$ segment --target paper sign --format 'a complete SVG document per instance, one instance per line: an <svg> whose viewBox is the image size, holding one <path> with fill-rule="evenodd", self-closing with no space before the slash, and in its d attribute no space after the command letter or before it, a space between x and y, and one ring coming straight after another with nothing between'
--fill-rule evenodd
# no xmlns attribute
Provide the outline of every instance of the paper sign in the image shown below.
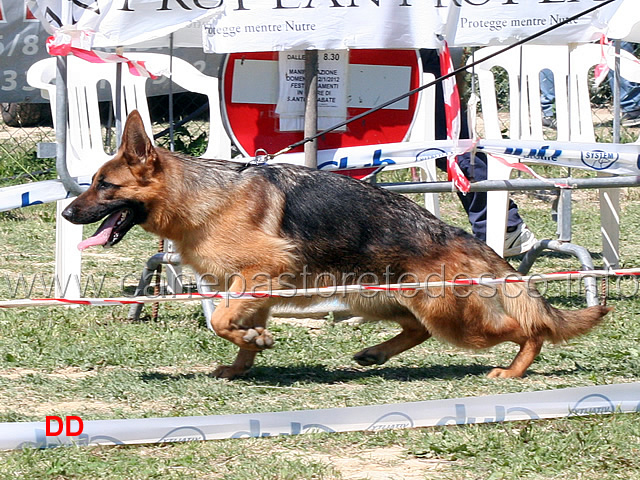
<svg viewBox="0 0 640 480"><path fill-rule="evenodd" d="M317 92L318 114L318 129L322 130L347 119L347 89L348 51L338 50L321 51L318 60L318 83ZM305 51L287 51L279 53L279 91L278 100L275 112L280 116L280 131L304 131L304 118L306 98L305 79Z"/></svg>

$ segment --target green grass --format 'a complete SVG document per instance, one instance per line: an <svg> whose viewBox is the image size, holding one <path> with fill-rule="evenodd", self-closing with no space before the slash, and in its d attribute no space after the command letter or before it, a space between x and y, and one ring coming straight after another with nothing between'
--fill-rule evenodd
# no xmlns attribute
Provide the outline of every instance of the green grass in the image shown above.
<svg viewBox="0 0 640 480"><path fill-rule="evenodd" d="M0 422L43 421L45 415L81 415L84 420L262 412L381 404L640 381L640 304L633 279L626 279L618 291L614 287L608 303L616 308L602 327L565 345L546 346L524 379L491 380L484 377L492 366L509 363L517 347L504 344L487 351L466 352L432 340L390 360L382 367L362 368L351 360L352 353L392 336L397 327L384 323L357 325L330 320L310 322L276 321L271 326L277 341L275 348L261 354L248 377L230 382L211 377L216 366L233 360L236 348L207 331L198 303L161 304L159 320L150 319L148 306L142 322L128 321L127 307L36 308L0 311ZM121 479L172 478L239 479L435 478L450 479L640 479L640 413L608 416L488 425L471 425L405 430L229 440L198 443L118 447L88 447L0 452L0 479ZM51 204L0 214L0 298L24 297L35 277L34 296L45 295L53 272L54 210ZM90 287L87 293L111 296L132 291L144 261L157 250L157 240L136 228L113 250L87 252L83 260L85 278L92 276L101 289ZM597 264L601 263L596 194L578 191L574 204L574 241L589 248ZM640 266L640 209L636 191L623 194L621 253L625 266ZM549 219L550 201L531 195L517 195L522 215L539 238L554 238L555 224ZM546 295L558 308L581 308L585 303L577 281L569 294L566 283L550 285ZM533 267L539 273L577 268L575 259L547 253ZM467 229L469 224L454 195L442 195L442 217ZM16 286L21 274L26 282Z"/></svg>

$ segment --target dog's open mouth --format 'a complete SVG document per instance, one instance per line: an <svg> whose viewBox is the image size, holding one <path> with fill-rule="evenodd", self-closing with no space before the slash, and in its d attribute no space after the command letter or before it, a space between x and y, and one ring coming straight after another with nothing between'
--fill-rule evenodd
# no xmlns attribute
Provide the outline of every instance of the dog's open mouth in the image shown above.
<svg viewBox="0 0 640 480"><path fill-rule="evenodd" d="M130 209L126 208L118 211L108 216L93 235L78 244L78 250L84 250L92 246L101 245L105 247L110 247L119 242L134 224L134 217L133 213Z"/></svg>

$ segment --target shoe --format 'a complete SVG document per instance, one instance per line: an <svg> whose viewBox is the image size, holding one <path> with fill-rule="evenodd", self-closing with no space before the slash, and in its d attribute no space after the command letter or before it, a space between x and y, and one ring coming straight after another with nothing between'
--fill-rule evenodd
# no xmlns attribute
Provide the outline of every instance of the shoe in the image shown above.
<svg viewBox="0 0 640 480"><path fill-rule="evenodd" d="M530 250L538 241L535 236L524 223L520 223L512 232L508 231L505 237L505 242L504 257L509 257L522 254Z"/></svg>
<svg viewBox="0 0 640 480"><path fill-rule="evenodd" d="M555 117L551 116L543 116L542 121L542 125L545 127L555 127L556 125L556 121Z"/></svg>
<svg viewBox="0 0 640 480"><path fill-rule="evenodd" d="M634 127L640 125L640 111L633 111L631 112L625 112L621 115L620 122L621 126L626 127Z"/></svg>

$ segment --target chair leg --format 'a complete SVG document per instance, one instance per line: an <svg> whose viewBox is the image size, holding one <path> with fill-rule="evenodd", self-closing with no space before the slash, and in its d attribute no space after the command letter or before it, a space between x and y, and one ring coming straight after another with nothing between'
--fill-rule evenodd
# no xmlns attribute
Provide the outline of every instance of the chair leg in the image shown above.
<svg viewBox="0 0 640 480"><path fill-rule="evenodd" d="M620 231L620 188L614 188L610 189L600 189L601 230L603 246L603 257L605 268L618 268L620 261L619 247Z"/></svg>
<svg viewBox="0 0 640 480"><path fill-rule="evenodd" d="M507 223L508 201L509 191L491 191L487 193L487 211L486 242L499 256L504 256L504 242ZM512 168L501 165L494 161L493 163L489 163L488 176L488 180L501 179L508 179Z"/></svg>
<svg viewBox="0 0 640 480"><path fill-rule="evenodd" d="M61 213L74 198L57 201L56 226L55 278L55 296L58 298L81 298L81 253L77 246L82 240L83 226L72 224L62 217Z"/></svg>
<svg viewBox="0 0 640 480"><path fill-rule="evenodd" d="M213 299L203 299L201 302L205 319L207 319L206 324L209 329L210 330L215 333L211 324L212 323L207 320L210 319L215 309ZM210 293L211 291L210 287L204 281L202 276L198 275L197 278L197 284L198 292L203 293Z"/></svg>

